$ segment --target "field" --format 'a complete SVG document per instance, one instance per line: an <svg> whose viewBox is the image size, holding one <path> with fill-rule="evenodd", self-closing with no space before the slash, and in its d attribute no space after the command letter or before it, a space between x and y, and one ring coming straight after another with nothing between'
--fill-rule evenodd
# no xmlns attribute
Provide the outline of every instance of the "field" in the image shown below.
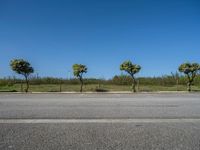
<svg viewBox="0 0 200 150"><path fill-rule="evenodd" d="M80 88L80 85L78 84L60 84L62 85L56 84L42 84L38 85L30 85L30 87L29 91L36 92L78 92ZM103 84L87 84L83 86L83 91L86 92L90 92L88 91L95 92L100 92L119 91L131 91L131 86L129 85L121 85ZM146 85L139 85L141 86L137 87L137 91L142 92L165 91L186 91L187 89L186 85L172 86ZM21 90L21 84L15 84L13 85L6 85L0 86L0 92L20 92ZM200 86L192 86L192 90L195 91L200 91ZM25 84L24 83L23 88L25 88Z"/></svg>

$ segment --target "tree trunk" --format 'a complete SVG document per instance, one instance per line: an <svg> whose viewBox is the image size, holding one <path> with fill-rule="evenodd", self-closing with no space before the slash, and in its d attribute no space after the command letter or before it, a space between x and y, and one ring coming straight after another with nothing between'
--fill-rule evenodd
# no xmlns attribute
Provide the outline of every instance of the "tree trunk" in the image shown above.
<svg viewBox="0 0 200 150"><path fill-rule="evenodd" d="M137 90L139 93L140 89L140 81L138 79L137 84Z"/></svg>
<svg viewBox="0 0 200 150"><path fill-rule="evenodd" d="M81 84L80 91L81 93L82 91L83 85L83 81L81 77L80 79Z"/></svg>
<svg viewBox="0 0 200 150"><path fill-rule="evenodd" d="M188 92L191 92L191 86L193 81L193 77L190 77L188 73L187 75L188 79L188 84L187 82L188 88Z"/></svg>
<svg viewBox="0 0 200 150"><path fill-rule="evenodd" d="M25 92L27 93L29 89L29 83L28 76L25 76L26 86Z"/></svg>
<svg viewBox="0 0 200 150"><path fill-rule="evenodd" d="M191 81L189 81L188 84L188 91L191 92Z"/></svg>
<svg viewBox="0 0 200 150"><path fill-rule="evenodd" d="M136 93L134 92L136 92L136 87L135 89L136 83L136 81L134 76L132 75L133 82L132 85L132 92Z"/></svg>

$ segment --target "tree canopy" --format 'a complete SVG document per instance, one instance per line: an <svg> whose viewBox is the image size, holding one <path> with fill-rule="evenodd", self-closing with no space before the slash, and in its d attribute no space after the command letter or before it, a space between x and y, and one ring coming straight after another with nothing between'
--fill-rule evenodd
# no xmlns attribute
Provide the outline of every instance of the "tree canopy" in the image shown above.
<svg viewBox="0 0 200 150"><path fill-rule="evenodd" d="M136 64L134 64L130 61L124 61L120 66L120 70L124 71L131 75L131 76L133 80L132 88L133 92L136 92L135 85L136 87L136 81L134 75L140 71L141 70L141 66Z"/></svg>
<svg viewBox="0 0 200 150"><path fill-rule="evenodd" d="M78 77L82 77L83 72L84 73L87 73L87 67L85 65L79 64L74 64L73 66L73 70L74 76Z"/></svg>
<svg viewBox="0 0 200 150"><path fill-rule="evenodd" d="M186 75L188 79L188 91L191 91L191 85L194 80L194 79L196 76L198 72L199 70L200 72L200 65L197 63L184 63L180 65L178 69L179 71L185 74L186 74Z"/></svg>
<svg viewBox="0 0 200 150"><path fill-rule="evenodd" d="M136 64L134 64L130 61L127 61L123 62L120 66L120 70L124 71L131 75L132 76L137 73L141 70L141 66Z"/></svg>
<svg viewBox="0 0 200 150"><path fill-rule="evenodd" d="M199 70L200 72L200 65L197 63L184 63L179 66L179 71L185 73L186 74L190 74L194 76L196 75Z"/></svg>
<svg viewBox="0 0 200 150"><path fill-rule="evenodd" d="M28 92L29 86L29 80L28 78L30 74L34 72L33 66L32 68L29 62L22 59L13 59L15 60L11 60L10 65L13 71L15 71L15 72L24 76L26 81L27 86L25 90L27 92Z"/></svg>
<svg viewBox="0 0 200 150"><path fill-rule="evenodd" d="M32 73L34 72L33 66L32 68L29 62L22 59L13 59L15 60L11 60L10 65L13 71L14 71L19 74L21 74L25 76L27 76Z"/></svg>
<svg viewBox="0 0 200 150"><path fill-rule="evenodd" d="M81 83L80 93L81 91L82 93L83 81L83 77L82 79L83 73L87 73L87 67L85 65L79 64L74 64L73 67L73 72L75 77L78 77Z"/></svg>

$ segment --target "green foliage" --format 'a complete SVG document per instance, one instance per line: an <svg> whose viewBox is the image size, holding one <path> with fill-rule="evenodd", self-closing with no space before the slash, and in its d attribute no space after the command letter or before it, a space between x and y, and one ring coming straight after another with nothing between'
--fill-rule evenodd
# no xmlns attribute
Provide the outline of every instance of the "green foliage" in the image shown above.
<svg viewBox="0 0 200 150"><path fill-rule="evenodd" d="M127 61L123 62L120 66L120 70L127 72L132 78L133 80L132 88L133 92L136 92L135 85L136 87L136 81L134 75L140 71L141 70L141 66L139 65L134 64L130 61Z"/></svg>
<svg viewBox="0 0 200 150"><path fill-rule="evenodd" d="M200 65L197 63L184 63L179 66L179 71L185 73L186 74L190 74L194 76L196 76L197 72L200 71Z"/></svg>
<svg viewBox="0 0 200 150"><path fill-rule="evenodd" d="M123 85L131 85L133 79L131 79L133 78L127 75L118 75L120 76L116 75L112 78L111 82L113 82L110 84Z"/></svg>
<svg viewBox="0 0 200 150"><path fill-rule="evenodd" d="M45 77L37 77L31 76L29 77L30 89L31 91L40 92L56 91L59 92L60 84L61 82L62 84L62 91L80 91L80 89L78 85L80 80L76 79L65 79L61 78ZM132 83L132 79L130 76L126 75L119 75L119 76L112 77L114 78L108 80L102 79L88 78L84 79L84 90L87 91L96 91L96 92L105 90L110 91L125 91L130 90L130 86ZM177 90L176 81L171 75L164 75L166 76L156 77L141 77L137 78L137 81L139 81L139 90L142 91L173 91ZM7 77L9 78L4 78L0 79L0 91L21 91L21 83L23 83L21 79L13 77ZM187 83L187 77L183 76L179 77L178 91L184 91L185 89L185 83ZM200 75L197 75L193 82L194 86L192 86L193 90L198 91L200 91Z"/></svg>
<svg viewBox="0 0 200 150"><path fill-rule="evenodd" d="M82 78L83 73L87 73L87 67L85 65L79 64L74 64L73 67L73 72L75 77Z"/></svg>
<svg viewBox="0 0 200 150"><path fill-rule="evenodd" d="M137 73L141 70L141 66L139 65L134 64L130 61L127 61L123 62L120 66L120 70L125 71L132 76L135 76L133 75Z"/></svg>
<svg viewBox="0 0 200 150"><path fill-rule="evenodd" d="M25 76L27 76L34 72L33 66L32 68L30 65L30 63L22 59L15 59L10 62L10 67L11 65L12 70L19 74L21 74Z"/></svg>
<svg viewBox="0 0 200 150"><path fill-rule="evenodd" d="M125 75L115 76L111 79L107 80L103 79L88 78L84 79L84 90L86 86L94 84L96 88L91 88L95 91L104 91L105 89L101 87L116 85L120 87L124 87L120 85L129 85L125 88L132 84L132 88L135 93L135 85L137 84L143 87L148 87L148 90L155 86L156 87L163 87L175 88L180 91L180 86L184 91L184 84L187 83L188 85L188 89L190 92L191 86L195 89L199 88L200 82L200 75L197 74L200 72L200 64L196 63L185 63L180 65L178 69L180 72L185 74L185 76L177 72L175 73L171 73L171 75L167 75L159 77L145 77L135 78L135 74L139 72L142 68L138 65L134 64L130 61L124 61L120 66L120 70L124 71L130 75ZM67 87L69 85L78 86L80 80L81 83L81 91L82 93L83 81L83 74L87 72L87 66L80 64L73 64L73 70L74 76L78 78L69 79L46 77L41 78L37 76L30 76L34 71L33 67L31 67L30 63L22 59L15 59L10 62L10 65L13 71L24 76L26 80L27 86L26 92L28 91L29 83L33 86L41 85L45 86L46 83L47 86L57 84L60 86L62 84ZM14 77L10 77L8 78L0 79L0 88L8 87L7 88L13 87L16 85L21 85L23 84L22 80ZM191 85L196 84L196 87Z"/></svg>
<svg viewBox="0 0 200 150"><path fill-rule="evenodd" d="M9 78L0 79L0 86L13 86L15 83L13 78L12 80L9 76Z"/></svg>
<svg viewBox="0 0 200 150"><path fill-rule="evenodd" d="M166 75L165 76L157 77L141 77L137 78L137 81L139 81L140 85L150 85L161 86L159 85L166 86L171 86L176 85L176 80L172 77L174 76ZM118 76L114 76L112 80L111 81L110 80L111 84L122 85L131 85L132 83L132 77L130 76L125 75L122 75ZM183 84L185 83L185 79L183 79L181 80L182 77L180 77L181 82L178 83Z"/></svg>
<svg viewBox="0 0 200 150"><path fill-rule="evenodd" d="M179 71L185 74L186 74L186 75L188 79L188 83L187 81L188 87L188 91L191 91L191 84L192 84L194 80L197 75L198 71L200 71L200 65L197 63L184 63L180 65L178 69Z"/></svg>
<svg viewBox="0 0 200 150"><path fill-rule="evenodd" d="M29 62L22 59L13 59L15 60L11 60L10 65L13 71L15 71L15 72L24 76L26 81L27 86L25 90L27 92L28 92L29 86L29 82L28 78L30 74L34 72L33 66L32 68Z"/></svg>
<svg viewBox="0 0 200 150"><path fill-rule="evenodd" d="M78 77L81 83L80 93L81 91L82 93L83 82L83 78L82 80L83 73L87 73L87 67L85 65L79 64L74 64L73 67L73 72L75 77Z"/></svg>

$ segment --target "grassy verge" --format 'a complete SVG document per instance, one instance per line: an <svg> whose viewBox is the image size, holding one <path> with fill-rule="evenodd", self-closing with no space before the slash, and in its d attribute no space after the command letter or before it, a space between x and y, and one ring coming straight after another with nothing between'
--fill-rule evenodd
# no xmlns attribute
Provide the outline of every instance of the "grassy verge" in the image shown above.
<svg viewBox="0 0 200 150"><path fill-rule="evenodd" d="M30 85L30 90L28 91L37 92L58 92L62 91L63 92L67 91L71 92L73 91L78 92L80 88L80 85L76 84L72 85L73 84L64 84L60 86L61 85L55 84L42 84L40 85ZM87 84L89 85L84 85L83 90L84 91L100 92L115 91L131 91L131 87L128 85L109 85ZM160 91L177 91L177 87L175 86L162 86L146 85L142 85L138 87L137 90L143 92L143 91L147 92ZM0 92L20 92L21 90L21 85L19 84L14 84L16 85L8 86L0 86ZM184 85L179 85L178 87L178 91L186 91L187 89L188 88ZM200 86L194 86L192 87L193 91L200 91ZM25 86L24 84L23 86Z"/></svg>

